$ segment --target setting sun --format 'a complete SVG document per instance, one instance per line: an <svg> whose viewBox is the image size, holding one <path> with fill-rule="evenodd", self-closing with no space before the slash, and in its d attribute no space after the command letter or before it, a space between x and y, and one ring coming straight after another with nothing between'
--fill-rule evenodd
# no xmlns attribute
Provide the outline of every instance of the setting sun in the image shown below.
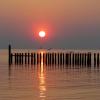
<svg viewBox="0 0 100 100"><path fill-rule="evenodd" d="M46 33L44 31L40 31L39 34L39 35L41 38L45 37Z"/></svg>

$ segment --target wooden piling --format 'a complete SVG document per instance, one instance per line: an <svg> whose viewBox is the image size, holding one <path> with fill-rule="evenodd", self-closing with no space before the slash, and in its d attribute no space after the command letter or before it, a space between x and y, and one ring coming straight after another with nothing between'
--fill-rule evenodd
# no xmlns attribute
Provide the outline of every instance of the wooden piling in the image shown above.
<svg viewBox="0 0 100 100"><path fill-rule="evenodd" d="M21 62L23 66L23 56L24 56L22 52L21 55Z"/></svg>
<svg viewBox="0 0 100 100"><path fill-rule="evenodd" d="M34 65L36 65L36 53L34 53Z"/></svg>
<svg viewBox="0 0 100 100"><path fill-rule="evenodd" d="M81 52L65 52L67 53L63 52L58 52L57 54L54 50L54 52L51 52L43 53L43 55L40 53L35 52L33 53L24 53L26 54L20 53L12 53L11 50L11 45L9 45L8 48L8 61L10 66L13 62L13 58L14 59L14 63L17 64L21 64L22 66L25 60L25 62L25 64L30 64L30 62L35 65L36 64L40 64L43 59L43 64L50 65L56 65L56 64L60 65L64 65L64 64L68 65L72 65L75 66L73 65L82 66L80 65L85 66L91 66L92 62L92 58L94 54L94 66L99 66L100 59L99 55L100 57L100 54L96 52L95 53L89 52L83 52L85 53ZM24 61L23 59L25 58L25 59Z"/></svg>
<svg viewBox="0 0 100 100"><path fill-rule="evenodd" d="M72 57L72 64L74 67L75 63L75 57L73 52Z"/></svg>
<svg viewBox="0 0 100 100"><path fill-rule="evenodd" d="M70 54L66 53L66 58L65 56L66 61L66 65L69 65L69 55Z"/></svg>
<svg viewBox="0 0 100 100"><path fill-rule="evenodd" d="M11 45L9 43L8 50L8 60L10 66L11 64Z"/></svg>
<svg viewBox="0 0 100 100"><path fill-rule="evenodd" d="M99 66L99 53L97 53L97 66Z"/></svg>
<svg viewBox="0 0 100 100"><path fill-rule="evenodd" d="M87 55L87 66L89 66L90 68L91 64L91 52L88 52Z"/></svg>
<svg viewBox="0 0 100 100"><path fill-rule="evenodd" d="M27 53L25 53L25 64L27 64Z"/></svg>
<svg viewBox="0 0 100 100"><path fill-rule="evenodd" d="M17 56L15 52L15 66L17 63Z"/></svg>
<svg viewBox="0 0 100 100"><path fill-rule="evenodd" d="M96 53L94 53L94 66L96 66Z"/></svg>
<svg viewBox="0 0 100 100"><path fill-rule="evenodd" d="M11 52L10 57L10 61L9 65L13 64L13 54Z"/></svg>
<svg viewBox="0 0 100 100"><path fill-rule="evenodd" d="M58 52L57 56L58 54L58 65L61 63L59 62L60 60L60 56Z"/></svg>
<svg viewBox="0 0 100 100"><path fill-rule="evenodd" d="M31 63L33 66L33 53L31 53Z"/></svg>
<svg viewBox="0 0 100 100"><path fill-rule="evenodd" d="M57 54L55 52L54 56L55 54L55 66L57 63Z"/></svg>
<svg viewBox="0 0 100 100"><path fill-rule="evenodd" d="M62 53L60 53L60 65L62 65Z"/></svg>

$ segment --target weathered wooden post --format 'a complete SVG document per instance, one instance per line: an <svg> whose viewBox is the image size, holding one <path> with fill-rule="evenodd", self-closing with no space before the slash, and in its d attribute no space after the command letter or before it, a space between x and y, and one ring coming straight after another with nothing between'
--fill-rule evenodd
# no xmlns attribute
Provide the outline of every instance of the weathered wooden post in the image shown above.
<svg viewBox="0 0 100 100"><path fill-rule="evenodd" d="M65 63L64 59L65 61L64 53L62 54L63 58L62 57L63 61L62 63L64 66L64 61Z"/></svg>
<svg viewBox="0 0 100 100"><path fill-rule="evenodd" d="M46 58L44 59L46 59L45 62L47 66L47 53L45 54Z"/></svg>
<svg viewBox="0 0 100 100"><path fill-rule="evenodd" d="M22 62L21 62L23 66L23 53L21 55L21 60Z"/></svg>
<svg viewBox="0 0 100 100"><path fill-rule="evenodd" d="M50 62L50 56L48 52L48 66Z"/></svg>
<svg viewBox="0 0 100 100"><path fill-rule="evenodd" d="M57 54L55 52L54 56L55 54L55 64L56 66L57 58Z"/></svg>
<svg viewBox="0 0 100 100"><path fill-rule="evenodd" d="M16 53L16 63L18 66L18 53Z"/></svg>
<svg viewBox="0 0 100 100"><path fill-rule="evenodd" d="M72 59L71 55L71 51L69 54L69 64L71 67L72 60L70 59Z"/></svg>
<svg viewBox="0 0 100 100"><path fill-rule="evenodd" d="M82 52L82 67L84 64L84 54Z"/></svg>
<svg viewBox="0 0 100 100"><path fill-rule="evenodd" d="M96 66L96 53L94 53L94 66Z"/></svg>
<svg viewBox="0 0 100 100"><path fill-rule="evenodd" d="M60 53L60 65L62 65L62 53Z"/></svg>
<svg viewBox="0 0 100 100"><path fill-rule="evenodd" d="M16 60L17 56L15 52L15 66L17 63L17 58Z"/></svg>
<svg viewBox="0 0 100 100"><path fill-rule="evenodd" d="M40 54L40 63L41 65L42 57L41 52Z"/></svg>
<svg viewBox="0 0 100 100"><path fill-rule="evenodd" d="M30 63L30 53L28 53L28 66Z"/></svg>
<svg viewBox="0 0 100 100"><path fill-rule="evenodd" d="M87 65L86 60L87 62L87 54L85 52L85 67Z"/></svg>
<svg viewBox="0 0 100 100"><path fill-rule="evenodd" d="M39 53L37 53L37 66L39 63Z"/></svg>
<svg viewBox="0 0 100 100"><path fill-rule="evenodd" d="M45 62L45 53L43 53L43 65Z"/></svg>
<svg viewBox="0 0 100 100"><path fill-rule="evenodd" d="M27 64L27 53L25 53L25 64Z"/></svg>
<svg viewBox="0 0 100 100"><path fill-rule="evenodd" d="M75 65L77 65L77 54L75 52Z"/></svg>
<svg viewBox="0 0 100 100"><path fill-rule="evenodd" d="M59 53L57 54L58 56L58 66L59 64L59 60L60 56L59 58Z"/></svg>
<svg viewBox="0 0 100 100"><path fill-rule="evenodd" d="M19 53L19 63L21 66L21 53Z"/></svg>
<svg viewBox="0 0 100 100"><path fill-rule="evenodd" d="M97 66L99 66L99 53L97 53Z"/></svg>
<svg viewBox="0 0 100 100"><path fill-rule="evenodd" d="M33 53L31 53L31 64L33 64Z"/></svg>
<svg viewBox="0 0 100 100"><path fill-rule="evenodd" d="M49 66L51 62L51 55L50 57L51 54L49 52Z"/></svg>
<svg viewBox="0 0 100 100"><path fill-rule="evenodd" d="M13 62L13 54L11 52L10 59L10 66Z"/></svg>
<svg viewBox="0 0 100 100"><path fill-rule="evenodd" d="M87 64L90 68L91 64L91 52L88 52L87 55Z"/></svg>
<svg viewBox="0 0 100 100"><path fill-rule="evenodd" d="M11 62L11 45L9 44L8 48L8 52L9 56L8 55L9 59L8 57L9 65L13 64Z"/></svg>
<svg viewBox="0 0 100 100"><path fill-rule="evenodd" d="M69 55L70 54L66 53L66 58L65 56L66 60L66 65L69 65Z"/></svg>
<svg viewBox="0 0 100 100"><path fill-rule="evenodd" d="M78 52L77 57L78 62L77 62L79 66L80 64L80 54Z"/></svg>
<svg viewBox="0 0 100 100"><path fill-rule="evenodd" d="M36 53L34 53L34 66L36 63Z"/></svg>
<svg viewBox="0 0 100 100"><path fill-rule="evenodd" d="M72 61L73 67L75 64L75 56L73 52Z"/></svg>

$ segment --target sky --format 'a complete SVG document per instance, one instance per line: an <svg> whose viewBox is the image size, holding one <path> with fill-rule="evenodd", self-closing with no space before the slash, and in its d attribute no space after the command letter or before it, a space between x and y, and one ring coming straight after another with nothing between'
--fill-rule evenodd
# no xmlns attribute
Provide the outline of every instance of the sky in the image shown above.
<svg viewBox="0 0 100 100"><path fill-rule="evenodd" d="M7 48L9 43L14 47L12 48L32 48L37 49L42 47L43 48L57 48L62 49L60 48L67 49L99 49L100 47L100 0L0 0L0 49ZM38 36L38 32L42 30L46 32L46 37L42 39Z"/></svg>

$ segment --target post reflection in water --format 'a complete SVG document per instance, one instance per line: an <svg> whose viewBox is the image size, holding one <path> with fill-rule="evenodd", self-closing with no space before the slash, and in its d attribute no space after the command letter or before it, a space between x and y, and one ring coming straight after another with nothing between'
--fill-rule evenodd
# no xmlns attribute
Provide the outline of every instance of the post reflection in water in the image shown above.
<svg viewBox="0 0 100 100"><path fill-rule="evenodd" d="M39 76L39 80L40 84L39 82L40 95L41 100L45 100L46 96L45 91L46 93L46 87L45 78L45 74L43 60L43 52L41 52L41 60L40 69Z"/></svg>

